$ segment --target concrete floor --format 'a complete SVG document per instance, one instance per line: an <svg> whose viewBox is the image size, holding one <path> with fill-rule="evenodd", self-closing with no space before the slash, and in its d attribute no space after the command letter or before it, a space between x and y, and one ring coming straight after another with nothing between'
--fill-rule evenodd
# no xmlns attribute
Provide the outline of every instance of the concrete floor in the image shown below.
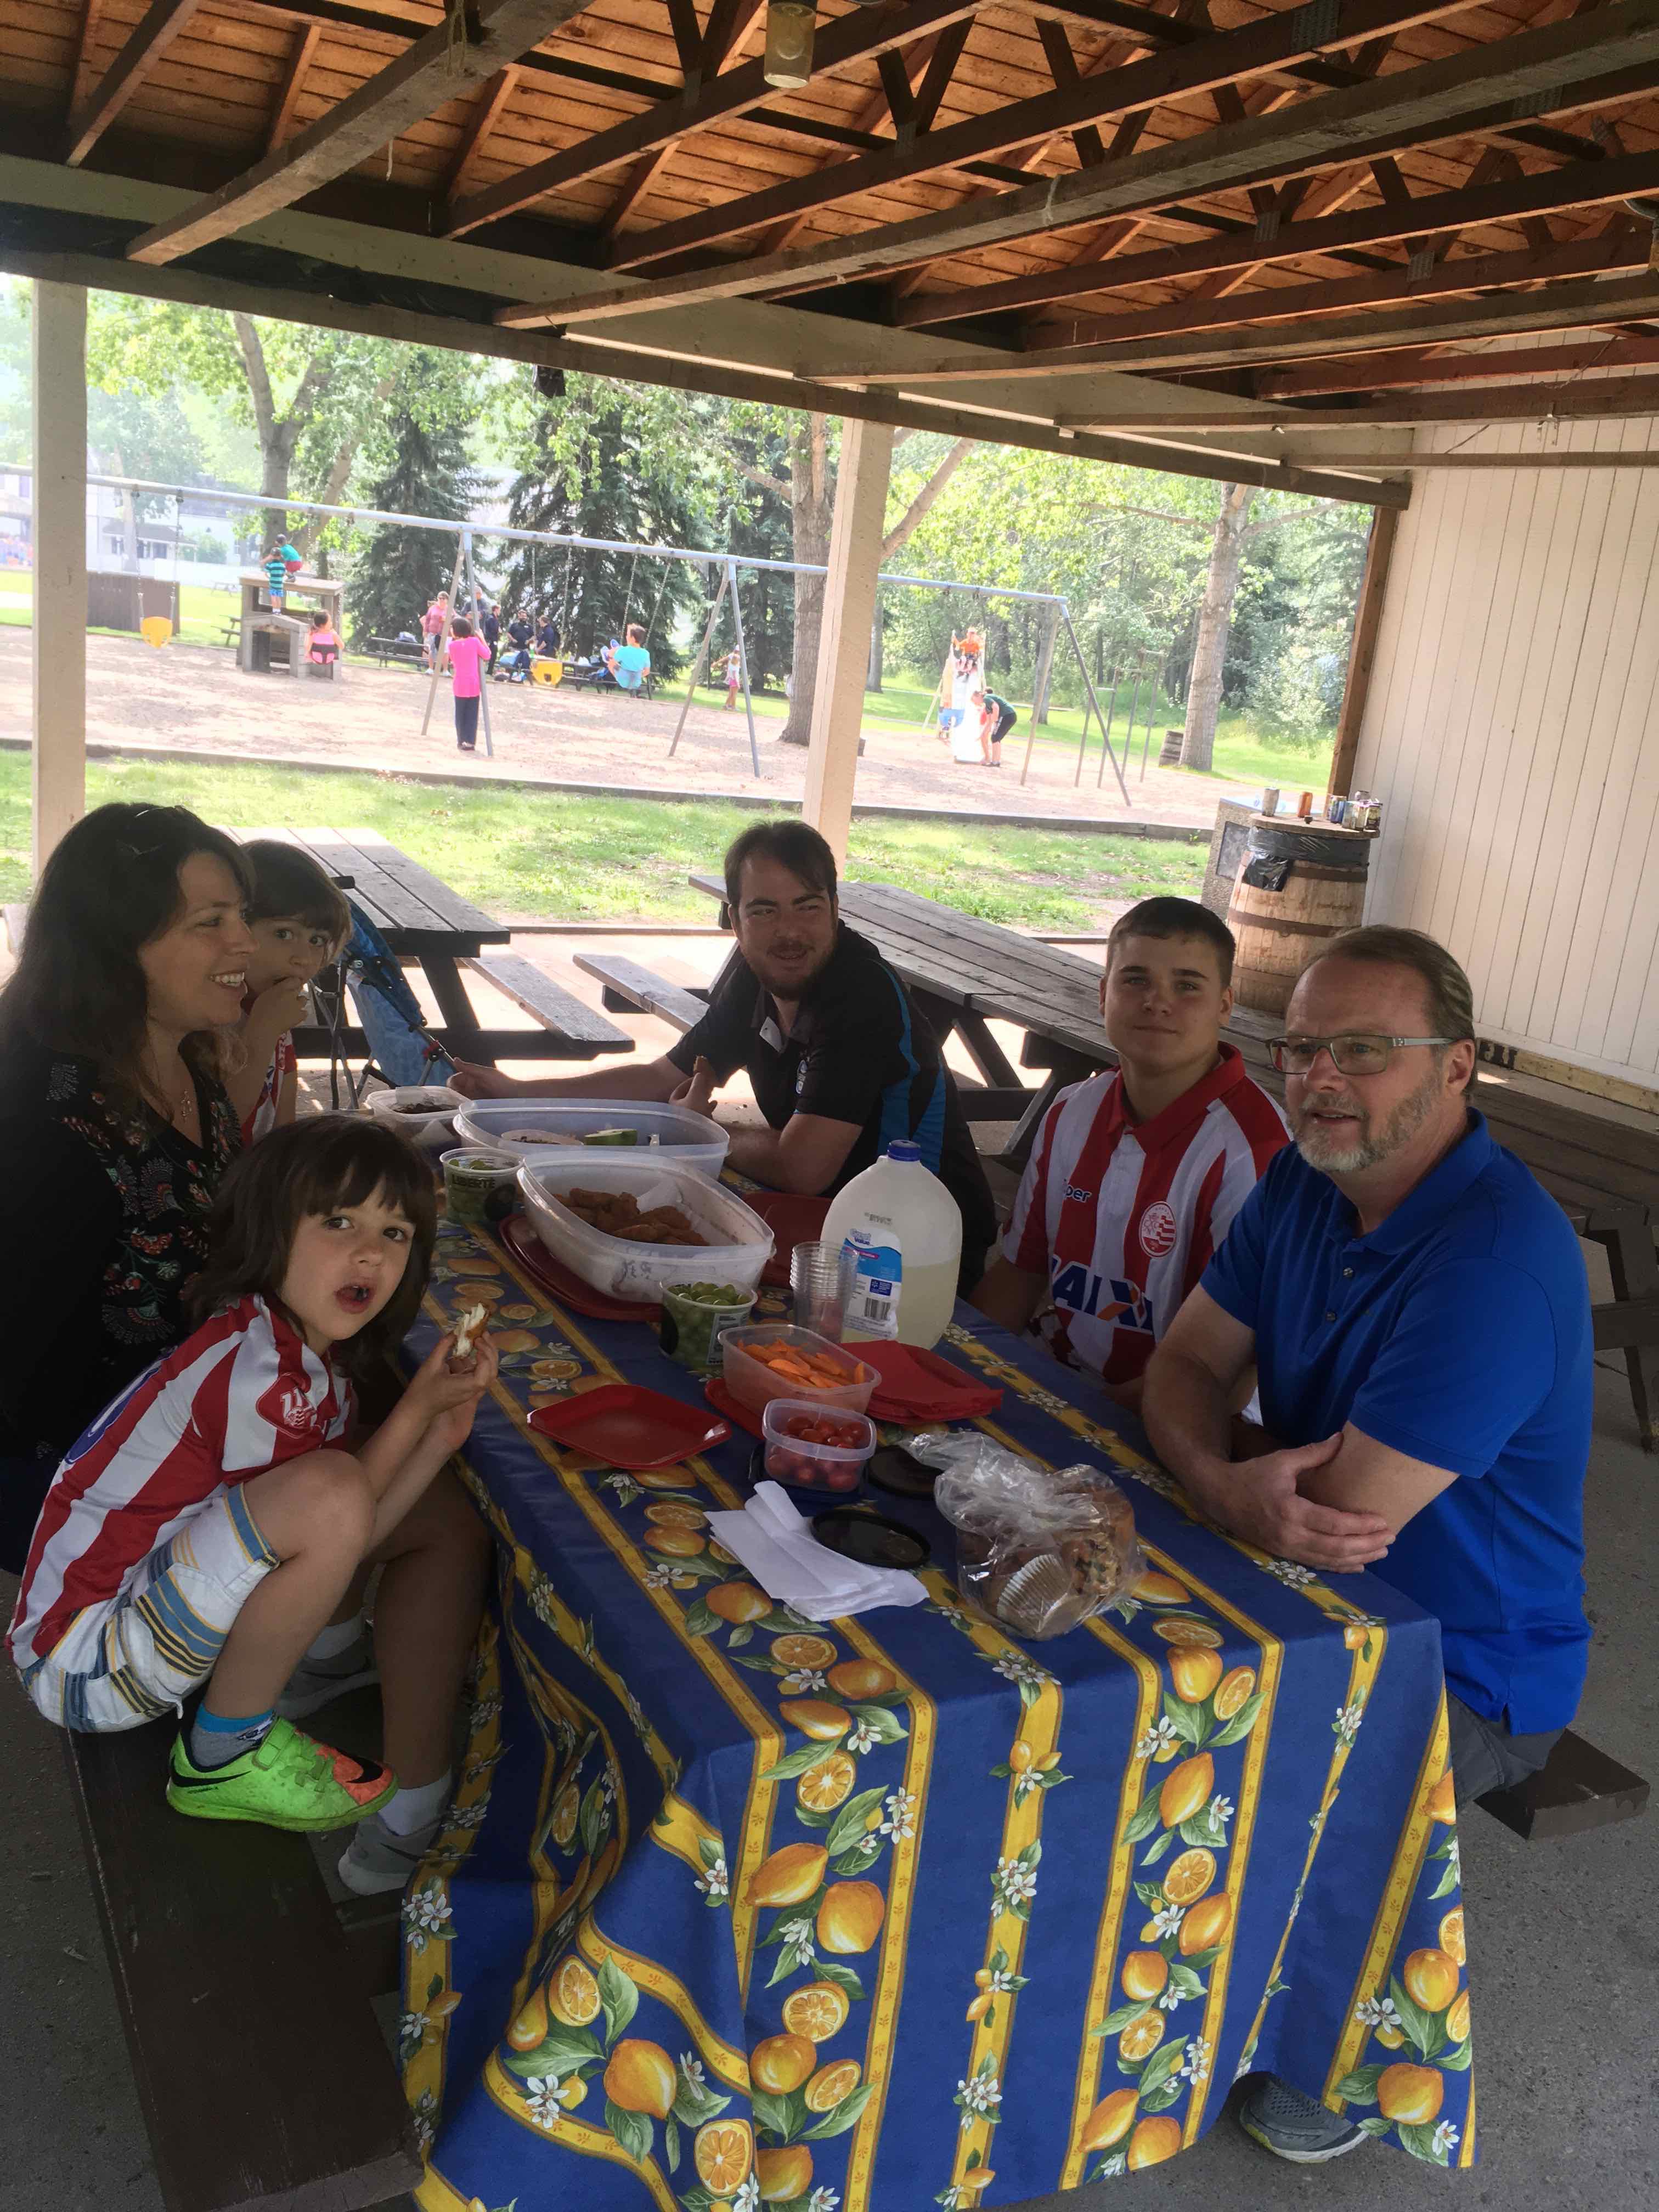
<svg viewBox="0 0 1659 2212"><path fill-rule="evenodd" d="M1331 2212L1389 2212L1450 2203L1529 2212L1650 2212L1659 2203L1659 2110L1654 1990L1659 1951L1652 1902L1659 1889L1659 1820L1652 1816L1565 1842L1528 1846L1477 1810L1467 1816L1464 1877L1476 2014L1484 2162L1470 2174L1446 2176L1371 2146L1333 2166L1304 2172L1269 2160L1224 2118L1194 2149L1131 2184L1136 2205L1176 2212L1267 2212L1267 2207L1331 2207ZM0 1770L9 1775L14 1812L0 1840L0 2207L34 2212L161 2212L57 1741L9 1680L0 1686ZM1623 1373L1608 1364L1598 1378L1597 1431L1589 1487L1589 1589L1595 1635L1580 1729L1617 1758L1652 1774L1659 1713L1659 1462L1639 1453ZM1103 2197L1107 2187L1040 2201L1046 2212ZM0 1604L9 1613L15 1585L0 1575ZM882 2206L874 2212L926 2212L925 2206Z"/></svg>

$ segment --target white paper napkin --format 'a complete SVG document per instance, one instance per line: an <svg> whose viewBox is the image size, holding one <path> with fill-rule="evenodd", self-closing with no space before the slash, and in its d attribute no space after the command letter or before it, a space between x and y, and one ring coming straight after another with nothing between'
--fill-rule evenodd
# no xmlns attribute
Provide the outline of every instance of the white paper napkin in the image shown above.
<svg viewBox="0 0 1659 2212"><path fill-rule="evenodd" d="M763 1480L743 1510L710 1513L708 1523L716 1540L733 1553L769 1595L813 1620L825 1621L884 1606L909 1606L926 1599L925 1585L910 1571L863 1565L821 1545L781 1485Z"/></svg>

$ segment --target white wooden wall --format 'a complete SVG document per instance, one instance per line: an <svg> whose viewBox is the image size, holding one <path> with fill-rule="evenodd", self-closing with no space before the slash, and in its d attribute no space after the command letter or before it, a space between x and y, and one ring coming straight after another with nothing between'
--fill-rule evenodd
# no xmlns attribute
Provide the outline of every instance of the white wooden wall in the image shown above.
<svg viewBox="0 0 1659 2212"><path fill-rule="evenodd" d="M1447 944L1470 972L1481 1035L1642 1081L1659 1072L1659 471L1420 471L1396 542L1352 783L1388 802L1366 916L1418 927ZM1552 435L1581 451L1659 451L1659 419L1564 427ZM1537 449L1540 432L1518 428L1476 433L1478 451ZM1461 425L1419 439L1446 450L1471 438Z"/></svg>

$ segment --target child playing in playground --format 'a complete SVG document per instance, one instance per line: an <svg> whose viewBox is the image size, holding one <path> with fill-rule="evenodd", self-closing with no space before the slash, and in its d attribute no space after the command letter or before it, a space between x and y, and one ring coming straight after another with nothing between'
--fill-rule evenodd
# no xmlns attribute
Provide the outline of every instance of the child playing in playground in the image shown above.
<svg viewBox="0 0 1659 2212"><path fill-rule="evenodd" d="M53 1723L82 1731L125 1730L166 1713L204 1684L201 1703L173 1745L167 1800L182 1815L318 1832L356 1824L340 1874L358 1894L401 1887L431 1844L450 1790L450 1729L481 1609L489 1537L444 1462L464 1444L499 1362L487 1338L467 1349L445 1334L374 1434L356 1442L352 1382L401 1341L424 1292L435 1226L431 1171L406 1139L369 1116L321 1115L279 1131L235 1162L215 1206L211 1259L191 1293L202 1326L128 1388L81 1437L59 1467L36 1525L8 1643L31 1700ZM375 1620L389 1766L361 1762L300 1731L284 1717L325 1703L339 1684L312 1679L351 1625L329 1626L370 1564L383 1565Z"/></svg>
<svg viewBox="0 0 1659 2212"><path fill-rule="evenodd" d="M468 754L475 750L482 693L482 674L489 659L489 649L483 639L474 635L472 623L465 617L455 617L447 647L447 659L453 672L453 696L458 750Z"/></svg>
<svg viewBox="0 0 1659 2212"><path fill-rule="evenodd" d="M307 641L307 657L312 662L321 665L338 660L340 649L340 640L326 611L319 607L310 615L310 634Z"/></svg>
<svg viewBox="0 0 1659 2212"><path fill-rule="evenodd" d="M735 708L741 678L741 665L740 658L735 647L728 653L724 665L724 678L726 691L725 710L731 711Z"/></svg>
<svg viewBox="0 0 1659 2212"><path fill-rule="evenodd" d="M623 690L636 692L641 689L651 667L650 655L645 646L643 628L635 623L625 625L625 643L608 648L605 656L606 665L617 687Z"/></svg>
<svg viewBox="0 0 1659 2212"><path fill-rule="evenodd" d="M308 988L321 968L337 957L352 927L350 909L340 892L308 854L276 840L255 840L242 848L255 886L246 918L258 948L247 963L240 1041L246 1057L244 1065L227 1077L227 1088L240 1122L245 1147L295 1120L297 1102L297 1062L290 1031L305 1016Z"/></svg>
<svg viewBox="0 0 1659 2212"><path fill-rule="evenodd" d="M284 606L290 569L287 556L291 549L273 544L263 558L271 608L274 612L282 612Z"/></svg>

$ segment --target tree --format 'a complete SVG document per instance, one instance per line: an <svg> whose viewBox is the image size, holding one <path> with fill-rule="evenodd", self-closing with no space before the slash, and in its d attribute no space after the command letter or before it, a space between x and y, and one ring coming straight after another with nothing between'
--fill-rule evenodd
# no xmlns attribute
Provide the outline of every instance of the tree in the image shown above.
<svg viewBox="0 0 1659 2212"><path fill-rule="evenodd" d="M370 489L367 504L386 512L463 519L471 511L482 483L468 461L466 419L457 410L456 357L411 349L390 388L384 424L375 435L374 450L384 467ZM444 533L394 523L374 526L355 550L349 577L352 644L361 651L371 635L392 635L410 628L438 592L452 586L457 541Z"/></svg>
<svg viewBox="0 0 1659 2212"><path fill-rule="evenodd" d="M268 538L290 533L302 553L311 550L322 532L315 518L287 532L285 502L290 495L338 504L349 483L361 447L397 384L408 349L386 341L119 295L93 294L88 337L88 380L109 392L131 388L159 398L182 384L223 398L256 431L260 455L260 490L270 499L262 526Z"/></svg>
<svg viewBox="0 0 1659 2212"><path fill-rule="evenodd" d="M703 535L696 441L688 439L684 404L672 396L571 374L563 399L516 406L514 443L520 468L508 495L508 522L514 528L642 544L693 545ZM631 620L644 626L655 672L671 676L680 664L673 628L700 596L699 574L688 563L617 551L536 548L513 546L503 586L508 605L560 617L567 650L600 648ZM666 398L678 403L671 414L659 404Z"/></svg>

